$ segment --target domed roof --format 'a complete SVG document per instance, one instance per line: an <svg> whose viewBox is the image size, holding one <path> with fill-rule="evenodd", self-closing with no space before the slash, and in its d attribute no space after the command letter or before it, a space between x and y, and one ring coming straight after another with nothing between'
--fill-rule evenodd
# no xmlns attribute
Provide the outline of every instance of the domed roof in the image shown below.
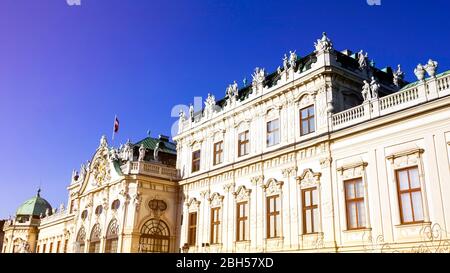
<svg viewBox="0 0 450 273"><path fill-rule="evenodd" d="M52 212L52 208L50 204L44 199L40 197L40 189L39 189L36 196L31 198L26 201L18 208L16 212L16 216L26 215L27 216L35 216L39 217L41 214L45 215L48 208Z"/></svg>

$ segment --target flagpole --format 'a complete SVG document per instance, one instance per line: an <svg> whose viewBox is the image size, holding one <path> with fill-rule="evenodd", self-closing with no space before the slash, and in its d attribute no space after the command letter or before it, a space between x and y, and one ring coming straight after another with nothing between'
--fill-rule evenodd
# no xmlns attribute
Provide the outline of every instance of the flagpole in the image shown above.
<svg viewBox="0 0 450 273"><path fill-rule="evenodd" d="M113 121L112 136L112 147L114 142L115 129L115 125L117 117L116 113L115 115L114 122Z"/></svg>

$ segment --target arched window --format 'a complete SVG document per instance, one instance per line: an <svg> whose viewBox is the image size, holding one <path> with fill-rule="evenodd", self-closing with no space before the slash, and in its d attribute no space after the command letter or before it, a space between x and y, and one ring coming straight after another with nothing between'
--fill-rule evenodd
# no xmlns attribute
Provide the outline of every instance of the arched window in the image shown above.
<svg viewBox="0 0 450 273"><path fill-rule="evenodd" d="M86 237L86 233L84 227L81 227L81 228L78 233L76 240L76 252L79 253L83 253L84 251Z"/></svg>
<svg viewBox="0 0 450 273"><path fill-rule="evenodd" d="M119 226L116 219L112 219L108 227L106 236L105 253L117 253L118 239Z"/></svg>
<svg viewBox="0 0 450 273"><path fill-rule="evenodd" d="M103 209L102 205L98 205L95 210L95 214L98 216L100 216L103 210Z"/></svg>
<svg viewBox="0 0 450 273"><path fill-rule="evenodd" d="M120 201L117 199L113 201L111 207L111 209L115 211L119 209L120 205Z"/></svg>
<svg viewBox="0 0 450 273"><path fill-rule="evenodd" d="M101 225L97 224L92 228L90 239L89 249L89 253L99 253L100 251L100 241L101 231L100 226Z"/></svg>
<svg viewBox="0 0 450 273"><path fill-rule="evenodd" d="M145 223L141 230L140 242L139 247L139 252L145 252L143 253L154 252L159 252L157 253L165 252L169 252L169 241L170 243L169 230L167 224L160 220L155 219L151 219Z"/></svg>

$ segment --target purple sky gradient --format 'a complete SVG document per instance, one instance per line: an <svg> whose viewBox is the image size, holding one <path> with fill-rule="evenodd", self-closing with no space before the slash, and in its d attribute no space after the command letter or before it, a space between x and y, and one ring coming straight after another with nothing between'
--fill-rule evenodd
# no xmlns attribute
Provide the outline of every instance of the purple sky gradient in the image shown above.
<svg viewBox="0 0 450 273"><path fill-rule="evenodd" d="M226 86L236 79L240 84L258 65L272 71L280 64L284 53L295 49L301 57L313 51L313 43L326 30L337 49L366 50L379 67L402 65L408 80L414 80L413 69L419 62L424 63L430 58L438 60L441 71L450 69L448 12L450 5L448 1L382 1L382 5L377 7L367 5L366 0L270 1L171 1L125 0L81 0L82 6L68 6L65 0L0 0L0 218L8 218L23 201L36 194L37 187L41 184L43 196L55 207L67 200L67 190L72 170L91 158L103 133L111 138L114 115L118 115L121 126L115 144L124 143L127 138L137 141L145 137L148 129L155 136L160 133L169 134L175 118L171 117L171 108L178 104L189 104L195 96L205 96L209 91L219 98L224 96Z"/></svg>

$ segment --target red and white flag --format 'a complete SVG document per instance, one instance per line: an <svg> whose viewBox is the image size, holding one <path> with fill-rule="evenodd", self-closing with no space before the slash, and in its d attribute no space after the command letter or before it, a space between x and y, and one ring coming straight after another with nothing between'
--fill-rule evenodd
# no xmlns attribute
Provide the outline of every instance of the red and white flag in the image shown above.
<svg viewBox="0 0 450 273"><path fill-rule="evenodd" d="M116 132L117 133L119 129L119 121L117 117L117 115L116 115L114 120L113 131L112 140L114 140L114 136Z"/></svg>

